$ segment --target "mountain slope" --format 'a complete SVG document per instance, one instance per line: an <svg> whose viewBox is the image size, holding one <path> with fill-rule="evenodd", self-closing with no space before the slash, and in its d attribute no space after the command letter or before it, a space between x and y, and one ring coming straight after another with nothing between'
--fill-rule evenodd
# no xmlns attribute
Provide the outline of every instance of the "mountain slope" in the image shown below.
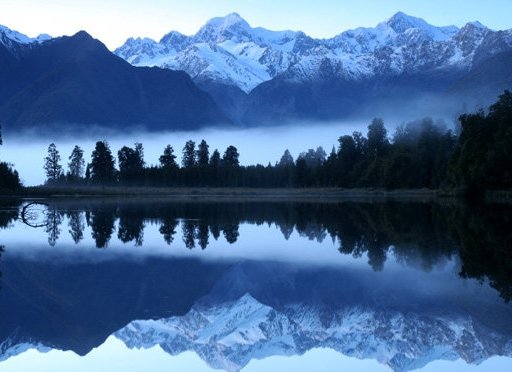
<svg viewBox="0 0 512 372"><path fill-rule="evenodd" d="M6 61L5 73L0 74L0 114L7 130L15 131L39 128L68 129L72 131L98 124L102 129L143 128L152 130L175 129L194 129L204 125L211 125L228 122L209 95L198 89L186 73L154 68L136 68L109 52L105 46L82 31L71 37L61 37L41 43L20 44L13 41L10 46L0 45L0 58Z"/></svg>
<svg viewBox="0 0 512 372"><path fill-rule="evenodd" d="M446 102L444 109L476 104L470 91L460 89L454 96L452 86L462 86L459 82L487 63L492 64L495 55L512 51L512 31L493 31L477 22L470 22L460 29L454 26L436 27L421 19L400 12L373 28L360 28L346 31L330 39L314 39L299 31L273 31L252 27L236 13L210 20L195 35L187 36L172 31L158 42L148 39L130 39L114 52L136 66L154 66L185 71L206 91L210 93L228 116L237 121L253 124L264 122L280 122L284 120L337 119L365 110L372 106L382 107L412 104L411 99L418 100L434 97L435 103ZM485 102L492 102L502 90L511 87L502 74L493 74L484 82ZM370 113L376 115L375 109Z"/></svg>

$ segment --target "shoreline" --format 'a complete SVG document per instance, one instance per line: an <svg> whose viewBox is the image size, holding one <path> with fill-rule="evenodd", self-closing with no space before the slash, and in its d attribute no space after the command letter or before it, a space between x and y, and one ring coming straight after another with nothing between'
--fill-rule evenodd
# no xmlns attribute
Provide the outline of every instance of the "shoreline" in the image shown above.
<svg viewBox="0 0 512 372"><path fill-rule="evenodd" d="M242 188L230 187L224 188L202 187L121 187L117 186L107 187L54 187L39 186L35 187L27 187L19 191L8 193L0 192L0 197L13 197L30 198L49 197L53 198L64 197L233 197L281 199L286 199L291 197L310 198L412 198L423 198L432 199L457 197L456 193L429 189L399 189L395 190L373 189L311 188Z"/></svg>
<svg viewBox="0 0 512 372"><path fill-rule="evenodd" d="M103 187L94 186L80 187L58 187L37 186L23 188L22 190L9 192L4 190L0 190L0 198L131 198L200 199L252 199L281 201L302 200L382 200L423 201L464 200L461 190L449 189L398 189L390 190L375 188L285 188L209 187L134 187L113 186ZM486 202L512 204L512 190L503 190L501 191L487 191L484 199Z"/></svg>

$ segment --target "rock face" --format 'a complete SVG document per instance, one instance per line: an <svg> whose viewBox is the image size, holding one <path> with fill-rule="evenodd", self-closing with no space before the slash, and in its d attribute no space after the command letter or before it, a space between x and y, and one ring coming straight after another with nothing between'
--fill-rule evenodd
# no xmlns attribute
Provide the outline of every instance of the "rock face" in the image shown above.
<svg viewBox="0 0 512 372"><path fill-rule="evenodd" d="M174 32L165 35L159 42L149 39L130 39L114 53L136 66L154 66L185 71L204 89L209 92L234 120L249 122L297 119L330 119L349 115L376 101L402 100L413 96L434 95L444 101L441 95L447 93L468 104L487 104L503 89L512 87L511 66L496 76L490 76L484 85L491 87L477 103L467 99L472 96L472 90L482 86L467 82L476 80L474 76L483 64L492 71L496 56L512 51L512 31L493 31L477 22L468 23L460 29L454 26L435 27L420 19L400 12L373 28L362 28L346 31L330 39L313 39L302 32L286 31L273 31L252 27L236 13L210 20L193 37ZM219 84L231 87L232 95L218 88ZM237 97L238 107L232 107L233 97ZM239 99L241 92L248 95L247 100Z"/></svg>
<svg viewBox="0 0 512 372"><path fill-rule="evenodd" d="M186 73L154 68L136 68L114 55L100 42L82 31L71 37L50 38L45 36L33 39L5 28L0 28L0 116L7 131L35 130L39 133L52 130L75 132L95 125L104 130L113 130L142 128L150 130L185 129L195 129L201 127L229 123L209 95L199 89Z"/></svg>

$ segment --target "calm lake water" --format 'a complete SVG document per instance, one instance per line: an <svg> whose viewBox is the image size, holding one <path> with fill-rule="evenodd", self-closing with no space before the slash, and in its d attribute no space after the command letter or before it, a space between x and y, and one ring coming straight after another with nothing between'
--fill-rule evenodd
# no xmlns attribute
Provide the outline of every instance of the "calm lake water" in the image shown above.
<svg viewBox="0 0 512 372"><path fill-rule="evenodd" d="M1 287L0 292L0 371L164 371L174 370L205 371L216 369L231 371L326 371L353 370L376 371L512 371L512 220L512 207L503 205L469 206L461 203L292 201L288 202L226 200L221 202L204 200L174 201L163 199L54 199L27 206L31 200L0 200Z"/></svg>

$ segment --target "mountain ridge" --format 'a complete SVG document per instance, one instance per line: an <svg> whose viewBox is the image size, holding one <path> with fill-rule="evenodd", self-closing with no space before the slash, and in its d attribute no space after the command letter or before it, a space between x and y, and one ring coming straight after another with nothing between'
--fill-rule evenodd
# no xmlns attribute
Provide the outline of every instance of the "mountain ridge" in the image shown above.
<svg viewBox="0 0 512 372"><path fill-rule="evenodd" d="M399 12L374 27L362 27L345 31L329 39L312 38L301 31L274 31L252 26L237 13L211 19L193 35L188 36L176 31L167 32L158 42L148 38L130 38L112 53L140 70L133 70L135 82L127 87L129 79L111 78L124 74L119 71L108 75L97 69L81 82L76 82L83 68L59 77L63 82L56 88L51 74L44 80L36 79L28 91L19 81L27 83L41 65L48 65L44 58L29 65L20 66L20 61L42 49L50 48L65 37L49 39L45 36L33 38L0 26L0 63L6 67L0 73L0 114L8 124L34 126L41 123L58 126L65 122L72 128L93 123L100 127L118 127L120 122L128 122L131 127L148 127L153 130L172 129L194 129L219 123L252 126L270 125L312 121L331 121L391 115L406 110L405 117L439 116L450 120L467 111L487 107L506 89L512 89L512 64L506 62L512 49L512 30L494 31L477 21L469 22L463 26L433 26L422 19ZM77 99L67 105L68 95L59 93L64 85L80 86L79 97L86 96L91 81L97 81L96 92L105 81L112 91L109 95L123 97L119 92L129 91L122 108L113 100ZM195 104L183 104L166 109L168 101L178 102L182 97L174 91L171 75L160 71L174 73L191 94L199 98ZM137 83L140 79L154 81L143 89ZM49 86L42 99L37 98L45 84ZM140 75L167 76L157 79L144 78ZM176 110L184 114L179 118L174 118ZM73 106L80 107L81 113L74 112ZM116 62L121 71L127 68ZM135 107L139 108L136 113L129 114ZM104 54L111 54L103 45Z"/></svg>
<svg viewBox="0 0 512 372"><path fill-rule="evenodd" d="M103 129L140 128L151 130L196 129L205 125L229 124L229 120L224 116L208 94L197 88L185 72L146 67L142 68L135 67L111 53L100 41L93 38L85 31L80 31L74 35L50 39L41 43L33 39L24 44L12 40L7 46L0 44L0 59L4 67L0 73L0 116L5 123L5 129L12 131L21 131L35 128L49 130L74 132L95 125Z"/></svg>
<svg viewBox="0 0 512 372"><path fill-rule="evenodd" d="M401 48L420 48L423 42L439 44L460 40L457 45L434 45L436 53L450 47L448 58L444 57L443 63L467 63L471 62L458 57L466 57L475 50L467 51L468 45L462 45L465 40L472 38L472 48L476 48L486 34L495 32L477 22L470 22L461 28L454 26L434 27L422 19L399 12L371 29L362 27L346 31L327 39L315 39L299 31L273 31L258 27L253 28L238 13L231 13L224 17L213 18L200 28L196 34L189 36L173 31L167 34L158 42L148 38L140 39L131 38L113 52L136 66L156 66L167 68L184 70L195 79L208 79L230 83L249 93L258 85L288 71L292 67L303 69L309 77L314 70L312 64L320 58L327 58L340 63L342 71L349 77L355 78L379 73L379 60L366 61L368 53L373 53L380 48L393 47L399 52ZM391 72L401 71L399 56L397 55L391 66L385 66ZM470 27L481 30L480 34L469 35L465 30ZM512 46L512 31L507 39L509 46ZM227 66L221 65L217 58L223 59ZM179 43L173 43L176 37L180 37Z"/></svg>
<svg viewBox="0 0 512 372"><path fill-rule="evenodd" d="M488 105L504 90L512 87L506 78L495 76L492 81L485 82L486 95L475 100L471 91L479 89L480 85L464 85L459 81L477 81L470 76L484 63L488 61L492 70L493 57L512 50L512 30L494 31L476 21L467 23L463 27L449 26L436 27L419 18L400 12L373 27L362 27L345 31L329 39L315 39L300 31L273 31L251 26L239 15L234 13L208 21L196 34L189 36L170 31L160 42L149 39L131 39L113 52L135 66L155 66L187 72L200 88L211 94L217 103L233 121L253 125L261 123L300 120L334 120L352 116L372 106L408 106L411 97L433 97L444 106L439 112L449 111L449 116L456 116L462 106L474 109ZM466 90L452 94L457 86L466 86ZM382 115L374 110L371 115Z"/></svg>

